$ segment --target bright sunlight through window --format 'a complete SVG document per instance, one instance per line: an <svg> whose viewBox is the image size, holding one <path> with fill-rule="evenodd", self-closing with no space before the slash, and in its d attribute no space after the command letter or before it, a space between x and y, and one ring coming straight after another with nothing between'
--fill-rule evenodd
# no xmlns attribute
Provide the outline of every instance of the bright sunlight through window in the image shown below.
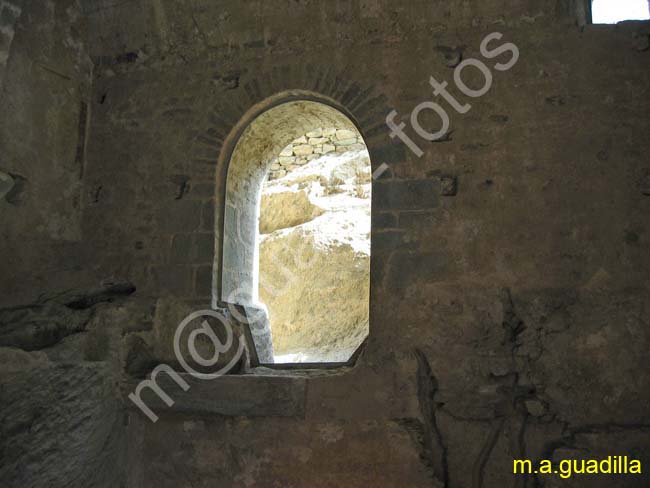
<svg viewBox="0 0 650 488"><path fill-rule="evenodd" d="M592 22L595 24L611 24L626 20L645 20L650 18L650 9L648 0L593 0L592 7Z"/></svg>

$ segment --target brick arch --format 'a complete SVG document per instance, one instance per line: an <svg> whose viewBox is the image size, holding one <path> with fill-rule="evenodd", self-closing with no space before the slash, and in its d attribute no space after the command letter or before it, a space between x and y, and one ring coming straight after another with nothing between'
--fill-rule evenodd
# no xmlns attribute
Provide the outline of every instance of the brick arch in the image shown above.
<svg viewBox="0 0 650 488"><path fill-rule="evenodd" d="M396 145L390 143L385 122L386 114L391 111L386 95L380 92L373 82L356 80L352 66L340 73L328 67L295 64L286 66L277 66L270 70L255 73L255 77L247 81L234 74L227 75L228 86L225 90L207 97L206 105L213 107L208 111L204 128L194 139L189 156L196 164L212 166L228 148L230 139L258 114L278 103L301 98L328 103L337 108L353 121L369 147L369 151L373 148L381 160L404 156L403 151L396 154ZM222 171L217 166L217 178Z"/></svg>
<svg viewBox="0 0 650 488"><path fill-rule="evenodd" d="M195 138L188 153L190 161L202 167L214 167L214 219L215 223L214 246L215 265L209 271L206 265L201 265L202 277L195 280L195 297L211 297L213 306L221 306L221 278L222 233L225 211L225 190L230 157L239 138L251 122L262 113L280 104L298 100L319 102L338 110L351 121L363 138L368 148L373 170L385 163L390 165L402 161L406 156L403 146L391 142L385 123L386 114L391 111L386 96L378 91L373 83L356 81L350 72L338 72L325 68L292 65L284 67L275 67L246 82L238 78L227 92L212 95L216 98L205 104L212 107L207 113L204 127ZM301 87L294 89L285 89L288 87ZM388 176L388 171L381 179Z"/></svg>

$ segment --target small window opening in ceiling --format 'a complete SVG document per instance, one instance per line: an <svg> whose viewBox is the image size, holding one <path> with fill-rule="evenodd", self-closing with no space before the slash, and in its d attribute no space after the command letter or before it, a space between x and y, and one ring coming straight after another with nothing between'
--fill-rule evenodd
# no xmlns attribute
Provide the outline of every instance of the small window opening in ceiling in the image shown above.
<svg viewBox="0 0 650 488"><path fill-rule="evenodd" d="M650 19L650 2L647 0L593 0L592 5L592 23L597 24L613 24L627 20L646 20Z"/></svg>

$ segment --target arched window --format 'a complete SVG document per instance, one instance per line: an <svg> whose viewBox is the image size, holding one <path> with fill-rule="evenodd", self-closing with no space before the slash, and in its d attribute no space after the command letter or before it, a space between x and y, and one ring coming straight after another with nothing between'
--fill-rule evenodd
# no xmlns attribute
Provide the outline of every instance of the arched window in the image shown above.
<svg viewBox="0 0 650 488"><path fill-rule="evenodd" d="M261 363L344 363L351 357L368 335L370 247L370 160L361 135L351 120L340 110L320 101L295 100L281 103L259 114L240 133L229 156L225 189L218 298L220 302L240 311L240 320L245 319L250 325Z"/></svg>

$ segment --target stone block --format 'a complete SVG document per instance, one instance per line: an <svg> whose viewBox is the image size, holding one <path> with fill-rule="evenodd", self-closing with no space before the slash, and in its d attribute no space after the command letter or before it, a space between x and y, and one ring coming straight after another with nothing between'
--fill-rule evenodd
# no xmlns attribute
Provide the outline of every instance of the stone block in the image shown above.
<svg viewBox="0 0 650 488"><path fill-rule="evenodd" d="M399 212L399 227L405 229L415 231L435 228L435 227L441 225L439 212L433 211L420 211L417 210L413 211Z"/></svg>
<svg viewBox="0 0 650 488"><path fill-rule="evenodd" d="M294 146L293 151L294 155L297 156L306 156L313 153L313 146L306 144L302 144L300 145Z"/></svg>
<svg viewBox="0 0 650 488"><path fill-rule="evenodd" d="M293 146L294 145L290 144L284 148L280 153L279 156L284 157L289 157L293 155Z"/></svg>
<svg viewBox="0 0 650 488"><path fill-rule="evenodd" d="M318 137L314 138L310 138L308 141L309 144L313 146L316 146L321 145L329 141L329 139L327 138Z"/></svg>
<svg viewBox="0 0 650 488"><path fill-rule="evenodd" d="M149 272L150 280L150 288L152 293L169 294L177 296L191 296L193 292L192 287L192 268L187 265L162 265L151 267Z"/></svg>
<svg viewBox="0 0 650 488"><path fill-rule="evenodd" d="M449 266L446 258L443 253L429 252L395 252L391 259L388 279L390 279L393 284L394 289L401 290L405 289L412 284L426 282L431 283L441 281L448 279L447 273Z"/></svg>
<svg viewBox="0 0 650 488"><path fill-rule="evenodd" d="M192 234L178 234L173 236L171 245L170 256L170 262L176 264L188 263L192 261Z"/></svg>
<svg viewBox="0 0 650 488"><path fill-rule="evenodd" d="M335 151L336 147L333 145L328 144L324 144L322 147L322 153L325 154Z"/></svg>
<svg viewBox="0 0 650 488"><path fill-rule="evenodd" d="M342 139L338 139L334 142L335 146L347 146L351 145L356 144L357 140L355 136L352 138Z"/></svg>
<svg viewBox="0 0 650 488"><path fill-rule="evenodd" d="M405 160L407 156L406 155L405 145L392 143L371 150L371 158L374 164L378 165L383 164L394 164L399 163Z"/></svg>
<svg viewBox="0 0 650 488"><path fill-rule="evenodd" d="M288 157L282 156L278 158L278 163L282 166L289 164L293 164L295 162L296 158L292 156L290 157Z"/></svg>
<svg viewBox="0 0 650 488"><path fill-rule="evenodd" d="M328 137L328 138L335 135L336 133L336 129L334 128L327 128L322 130L322 137Z"/></svg>
<svg viewBox="0 0 650 488"><path fill-rule="evenodd" d="M394 213L382 212L373 212L371 217L372 219L372 228L375 229L389 228L393 228L397 227L397 218Z"/></svg>
<svg viewBox="0 0 650 488"><path fill-rule="evenodd" d="M340 129L336 131L336 140L341 141L341 140L354 139L355 139L356 142L357 133L353 131L345 129Z"/></svg>
<svg viewBox="0 0 650 488"><path fill-rule="evenodd" d="M215 227L215 203L212 201L208 201L203 204L201 212L201 226L200 226L202 230L213 230Z"/></svg>
<svg viewBox="0 0 650 488"><path fill-rule="evenodd" d="M323 130L324 129L320 128L313 131L307 132L306 135L307 138L319 138L323 136Z"/></svg>
<svg viewBox="0 0 650 488"><path fill-rule="evenodd" d="M170 202L162 207L158 213L158 218L159 226L163 232L173 234L191 232L199 228L200 223L202 202L197 200L188 200L182 199Z"/></svg>
<svg viewBox="0 0 650 488"><path fill-rule="evenodd" d="M412 243L410 244L405 241L406 233L402 230L387 230L389 231L374 232L372 236L372 251L374 252L391 251L399 249L408 249L413 247Z"/></svg>
<svg viewBox="0 0 650 488"><path fill-rule="evenodd" d="M212 263L214 260L214 233L202 233L194 235L194 250L195 250L193 263Z"/></svg>
<svg viewBox="0 0 650 488"><path fill-rule="evenodd" d="M425 209L437 207L439 204L439 185L438 181L431 179L423 180L408 180L388 181L384 182L380 181L376 181L373 189L373 199L377 209L382 210L411 209Z"/></svg>
<svg viewBox="0 0 650 488"><path fill-rule="evenodd" d="M213 265L202 265L195 269L194 285L194 289L196 296L201 297L207 297L211 296L212 291L213 269Z"/></svg>
<svg viewBox="0 0 650 488"><path fill-rule="evenodd" d="M185 392L168 374L162 373L156 378L160 387L174 399L174 403L170 408L150 388L144 389L142 397L145 403L155 409L156 415L162 415L167 412L174 413L215 414L230 416L259 417L291 417L302 418L305 412L306 392L306 379L300 377L280 376L226 375L207 381L196 378L188 374L182 374L183 378L191 387ZM131 403L130 407L137 408Z"/></svg>

